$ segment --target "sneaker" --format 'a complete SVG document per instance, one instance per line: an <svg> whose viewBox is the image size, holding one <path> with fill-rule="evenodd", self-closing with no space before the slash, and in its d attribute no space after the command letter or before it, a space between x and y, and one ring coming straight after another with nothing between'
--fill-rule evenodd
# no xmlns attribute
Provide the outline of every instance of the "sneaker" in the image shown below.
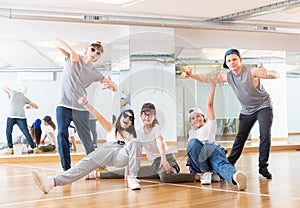
<svg viewBox="0 0 300 208"><path fill-rule="evenodd" d="M47 177L44 175L40 174L37 170L33 170L32 175L34 179L35 182L43 193L46 194L54 187L54 181L53 177L49 176L51 177Z"/></svg>
<svg viewBox="0 0 300 208"><path fill-rule="evenodd" d="M14 149L12 148L7 148L6 152L4 153L7 154L14 154Z"/></svg>
<svg viewBox="0 0 300 208"><path fill-rule="evenodd" d="M98 178L97 177L97 173L95 169L93 172L92 170L89 174L85 176L85 180L90 180Z"/></svg>
<svg viewBox="0 0 300 208"><path fill-rule="evenodd" d="M207 172L203 173L203 174L201 178L201 180L200 180L202 185L210 185L212 180L212 173L210 172Z"/></svg>
<svg viewBox="0 0 300 208"><path fill-rule="evenodd" d="M220 176L217 174L219 173L213 172L212 177L212 181L215 182L220 182L221 180Z"/></svg>
<svg viewBox="0 0 300 208"><path fill-rule="evenodd" d="M128 176L128 181L127 179L128 187L129 188L132 190L140 190L141 188L140 184L137 182L136 177L130 176Z"/></svg>
<svg viewBox="0 0 300 208"><path fill-rule="evenodd" d="M244 172L240 171L238 171L234 173L233 176L233 180L235 181L237 185L237 189L240 191L245 190L247 187L247 177Z"/></svg>
<svg viewBox="0 0 300 208"><path fill-rule="evenodd" d="M272 175L268 170L267 168L259 168L259 174L262 178L271 179L272 179Z"/></svg>

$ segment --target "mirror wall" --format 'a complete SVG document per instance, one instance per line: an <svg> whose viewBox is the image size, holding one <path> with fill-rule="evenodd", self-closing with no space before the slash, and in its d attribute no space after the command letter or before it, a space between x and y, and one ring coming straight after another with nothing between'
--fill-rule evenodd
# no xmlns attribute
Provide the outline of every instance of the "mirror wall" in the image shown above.
<svg viewBox="0 0 300 208"><path fill-rule="evenodd" d="M114 81L118 83L119 89L116 93L102 90L102 86L98 83L92 84L88 89L88 100L108 119L113 121L113 116L117 117L121 110L121 102L125 101L136 112L136 125L140 125L139 110L144 102L153 102L157 107L159 121L163 127L165 140L174 148L185 148L184 144L178 147L179 141L186 141L187 133L190 128L186 113L190 107L197 106L205 110L205 104L209 90L209 85L197 82L190 79L182 79L178 76L185 67L191 67L198 73L209 75L215 70L222 70L223 55L228 48L224 47L220 48L214 46L208 47L200 47L190 41L185 37L179 36L173 28L165 28L122 26L105 26L101 28L105 52L100 61L96 63L96 67L105 75L110 75ZM0 82L8 87L16 89L20 86L26 85L28 89L26 96L39 105L39 110L26 110L29 125L37 118L42 118L46 115L51 115L55 121L55 111L58 93L64 61L62 57L51 41L56 35L67 41L77 52L82 53L90 40L99 39L94 36L89 36L85 38L70 38L65 34L55 32L50 36L46 36L47 40L29 36L25 34L22 39L5 37L0 38L1 47L0 56ZM287 52L283 50L260 50L240 48L245 64L251 65L263 62L266 67L279 70L281 78L277 80L264 80L264 84L273 99L275 112L272 136L286 142L299 143L297 136L300 129L294 121L297 117L297 96L293 96L298 88L299 70L297 61L299 57L299 52ZM218 141L233 141L238 122L239 104L231 89L227 84L217 86L216 97L216 113L218 125ZM8 100L5 94L1 91L2 100L0 116L0 142L6 143L5 129L8 106ZM97 128L99 141L105 138L105 132L98 124ZM249 137L249 141L258 138L258 127L256 126ZM86 28L89 34L98 32L100 28ZM15 125L14 136L20 135L20 131Z"/></svg>

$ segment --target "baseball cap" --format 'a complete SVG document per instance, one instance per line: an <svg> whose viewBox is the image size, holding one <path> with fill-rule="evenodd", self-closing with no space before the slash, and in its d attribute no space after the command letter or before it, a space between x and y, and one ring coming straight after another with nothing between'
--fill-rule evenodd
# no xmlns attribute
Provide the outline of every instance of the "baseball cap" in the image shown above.
<svg viewBox="0 0 300 208"><path fill-rule="evenodd" d="M200 108L196 107L192 107L194 108L190 108L188 111L188 117L189 121L190 119L192 115L192 114L197 113L199 113L204 116L204 113L203 112Z"/></svg>
<svg viewBox="0 0 300 208"><path fill-rule="evenodd" d="M147 103L143 104L143 105L141 109L141 112L148 111L146 110L151 111L155 113L156 113L156 111L155 106L151 103Z"/></svg>
<svg viewBox="0 0 300 208"><path fill-rule="evenodd" d="M48 122L52 120L50 116L46 116L42 119L47 122Z"/></svg>
<svg viewBox="0 0 300 208"><path fill-rule="evenodd" d="M226 54L225 52L223 67L229 69L229 68L226 63L226 58L228 55L235 54L240 57L241 57L240 54L240 52L236 49L232 48L232 49L227 50Z"/></svg>

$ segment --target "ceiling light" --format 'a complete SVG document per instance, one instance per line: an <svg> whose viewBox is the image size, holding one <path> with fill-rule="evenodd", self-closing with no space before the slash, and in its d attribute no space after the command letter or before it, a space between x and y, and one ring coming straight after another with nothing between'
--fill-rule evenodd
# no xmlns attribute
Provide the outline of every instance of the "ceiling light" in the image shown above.
<svg viewBox="0 0 300 208"><path fill-rule="evenodd" d="M90 1L106 4L113 4L118 5L131 3L137 0L88 0Z"/></svg>

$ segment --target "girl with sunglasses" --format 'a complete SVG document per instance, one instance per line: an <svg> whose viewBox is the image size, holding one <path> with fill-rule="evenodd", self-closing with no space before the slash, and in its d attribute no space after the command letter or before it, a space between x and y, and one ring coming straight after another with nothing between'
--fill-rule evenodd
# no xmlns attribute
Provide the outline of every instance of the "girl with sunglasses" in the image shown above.
<svg viewBox="0 0 300 208"><path fill-rule="evenodd" d="M107 166L122 167L129 166L128 187L133 190L140 189L140 184L137 182L136 177L141 158L141 148L138 143L132 141L136 136L136 132L134 126L134 112L131 110L126 110L122 111L117 120L115 126L110 122L108 121L87 102L86 98L82 97L78 102L86 107L89 112L95 116L98 121L107 132L107 142L81 160L73 167L63 173L59 174L54 177L47 177L36 170L33 171L33 177L36 183L43 193L48 193L53 187L68 184L78 180L88 175L94 175L94 179L97 175L96 169L100 167Z"/></svg>
<svg viewBox="0 0 300 208"><path fill-rule="evenodd" d="M237 171L233 165L227 160L226 155L226 150L215 142L216 132L217 126L215 118L214 109L213 104L216 85L216 82L212 82L211 89L207 104L207 109L208 119L206 119L201 109L196 107L192 108L188 111L189 120L192 128L189 132L189 138L187 146L188 161L187 164L190 168L191 173L196 173L195 178L198 179L200 178L201 184L206 185L211 184L213 173L213 171L219 174L214 177L213 181L220 181L219 175L223 178L229 183L237 185L237 190L242 190L246 189L247 185L247 178L245 174L241 171ZM218 74L217 72L211 79L217 81Z"/></svg>

